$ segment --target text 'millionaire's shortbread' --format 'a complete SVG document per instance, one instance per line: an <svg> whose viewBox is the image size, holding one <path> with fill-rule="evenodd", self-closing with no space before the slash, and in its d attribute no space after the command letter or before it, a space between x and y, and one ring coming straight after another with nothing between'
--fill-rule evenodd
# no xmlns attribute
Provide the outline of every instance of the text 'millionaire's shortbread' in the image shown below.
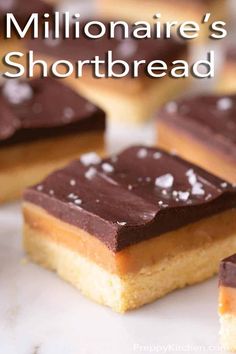
<svg viewBox="0 0 236 354"><path fill-rule="evenodd" d="M183 157L197 164L215 174L233 183L236 183L236 95L229 95L213 96L199 96L168 103L163 109L158 112L157 122L158 128L158 145L167 150L174 150Z"/></svg>
<svg viewBox="0 0 236 354"><path fill-rule="evenodd" d="M172 98L178 96L183 89L188 84L188 79L182 78L175 80L167 75L160 78L152 78L147 75L144 64L139 66L139 76L134 78L130 73L126 76L121 78L107 77L97 78L94 74L92 67L88 65L83 65L83 73L82 77L76 78L71 77L67 79L70 84L105 110L109 118L116 120L129 121L133 122L142 121L150 118L157 107ZM85 61L94 59L96 55L102 60L106 60L108 51L112 51L112 55L113 61L123 60L132 68L132 63L136 60L144 60L148 63L155 60L162 60L170 67L173 61L179 59L186 60L187 54L187 44L183 41L179 41L173 38L167 40L163 39L138 39L130 38L124 39L121 31L116 30L116 38L110 39L107 34L101 38L92 40L87 38L81 29L81 36L76 39L71 36L70 38L52 39L36 39L28 41L28 49L33 50L35 55L41 58L46 57L49 63L53 62L57 59L63 59L75 63L79 60ZM118 74L124 71L117 63L112 69ZM96 26L92 26L90 31L95 34L99 33ZM101 64L101 72L105 72L105 65ZM81 21L81 23L81 28L87 23ZM109 23L104 23L107 27ZM131 24L129 28L131 32Z"/></svg>
<svg viewBox="0 0 236 354"><path fill-rule="evenodd" d="M68 87L57 81L49 78L28 81L6 80L0 88L0 182L2 187L0 193L0 202L18 198L25 187L39 181L54 169L62 166L70 160L93 148L102 153L103 145L103 135L105 128L105 114L99 109Z"/></svg>
<svg viewBox="0 0 236 354"><path fill-rule="evenodd" d="M24 196L24 247L32 260L50 269L57 271L60 276L81 290L86 296L119 312L124 312L153 301L174 289L205 280L217 272L220 260L231 254L236 247L236 189L231 185L193 165L175 156L154 148L138 147L131 147L118 155L102 160L97 155L91 154L83 155L80 160L76 160L63 169L56 171L39 184L26 190Z"/></svg>
<svg viewBox="0 0 236 354"><path fill-rule="evenodd" d="M236 254L226 259L223 260L220 265L219 280L219 287L220 291L219 302L219 311L221 326L221 330L220 332L222 344L224 348L230 351L236 351Z"/></svg>

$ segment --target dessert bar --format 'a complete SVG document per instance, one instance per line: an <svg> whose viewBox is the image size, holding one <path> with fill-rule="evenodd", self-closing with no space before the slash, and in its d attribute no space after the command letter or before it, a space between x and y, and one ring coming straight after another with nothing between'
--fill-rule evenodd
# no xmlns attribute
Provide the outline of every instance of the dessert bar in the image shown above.
<svg viewBox="0 0 236 354"><path fill-rule="evenodd" d="M61 277L81 290L83 294L99 303L109 306L120 313L136 308L153 301L178 288L202 281L214 275L218 270L220 260L230 255L236 247L236 189L222 180L175 156L158 149L136 146L127 149L116 156L101 160L98 155L84 155L64 168L54 172L36 186L27 189L24 194L24 243L25 249L31 259L49 269L56 271Z"/></svg>
<svg viewBox="0 0 236 354"><path fill-rule="evenodd" d="M83 65L83 73L82 77L76 78L67 78L70 84L84 94L84 95L104 109L109 119L137 122L143 121L149 119L153 114L156 108L163 104L169 99L178 96L183 89L188 83L188 79L184 78L174 79L167 75L160 78L152 78L147 75L144 65L139 66L139 76L134 78L130 74L122 78L106 77L95 78L94 71L90 65ZM168 40L151 38L151 39L138 40L131 38L123 39L122 31L116 30L114 39L109 39L107 35L101 38L92 40L87 38L83 35L79 38L56 39L46 40L40 39L28 40L28 46L29 50L33 50L35 55L41 58L46 58L49 63L59 59L69 60L70 62L75 63L79 60L92 60L96 55L102 60L106 59L108 51L112 51L113 56L113 60L123 60L131 67L134 60L145 60L149 62L156 60L162 60L170 66L173 60L181 59L186 60L187 54L187 44L173 39ZM114 66L114 71L118 74L122 72L118 64ZM91 32L97 33L96 26L92 26ZM105 64L101 69L101 76L105 68Z"/></svg>
<svg viewBox="0 0 236 354"><path fill-rule="evenodd" d="M209 96L200 96L184 99L174 102L170 102L162 109L157 113L158 139L158 145L163 148L170 151L174 150L184 158L197 164L215 174L233 183L236 183L236 95L213 95Z"/></svg>
<svg viewBox="0 0 236 354"><path fill-rule="evenodd" d="M28 81L6 80L0 88L0 107L1 111L0 120L0 185L5 187L0 190L0 202L18 198L25 187L31 184L36 183L54 169L64 165L70 160L91 149L97 150L102 153L103 147L103 136L105 128L105 113L68 87L56 80L47 78Z"/></svg>
<svg viewBox="0 0 236 354"><path fill-rule="evenodd" d="M223 260L220 265L219 280L219 287L220 291L219 302L219 312L221 325L221 329L220 333L223 347L230 351L236 351L236 254L228 258Z"/></svg>

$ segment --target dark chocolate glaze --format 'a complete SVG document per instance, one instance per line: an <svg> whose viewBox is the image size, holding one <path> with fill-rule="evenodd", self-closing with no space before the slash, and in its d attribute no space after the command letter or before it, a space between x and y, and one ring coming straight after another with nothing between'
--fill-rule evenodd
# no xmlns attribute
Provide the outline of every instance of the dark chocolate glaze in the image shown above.
<svg viewBox="0 0 236 354"><path fill-rule="evenodd" d="M69 60L73 62L80 60L92 60L95 56L99 56L101 60L105 60L107 56L107 53L110 49L113 53L113 60L125 60L130 66L134 60L145 60L149 62L153 60L164 60L169 66L174 59L176 59L187 52L187 44L183 41L178 41L173 38L167 40L165 39L148 39L138 40L133 38L123 39L118 34L116 39L109 39L108 30L105 36L99 39L90 39L85 36L83 29L85 24L92 19L85 21L81 21L81 31L80 38L78 39L73 38L73 30L71 30L71 38L65 40L62 35L60 40L50 39L32 39L27 41L28 49L38 53L46 55L53 58ZM91 28L92 33L97 33L98 30L95 26ZM121 70L118 64L114 69L118 72ZM145 74L145 70L140 70L140 75ZM100 21L108 27L108 24L101 20Z"/></svg>
<svg viewBox="0 0 236 354"><path fill-rule="evenodd" d="M219 286L222 286L236 288L236 254L235 254L223 260L220 265L219 278Z"/></svg>
<svg viewBox="0 0 236 354"><path fill-rule="evenodd" d="M45 2L41 0L0 0L0 24L4 25L5 21L5 17L6 13L13 13L21 26L24 26L29 18L32 14L33 13L38 13L40 17L41 15L45 13L53 14L53 7Z"/></svg>
<svg viewBox="0 0 236 354"><path fill-rule="evenodd" d="M39 185L27 189L24 195L24 200L40 206L52 215L68 223L79 227L101 240L112 252L117 252L131 245L176 229L231 208L236 207L236 189L231 185L180 158L154 148L137 147L129 148L116 157L112 157L99 163L86 166L83 160L75 160L65 168L57 171L50 175ZM156 181L156 178L167 174L169 175Z"/></svg>
<svg viewBox="0 0 236 354"><path fill-rule="evenodd" d="M234 47L229 47L226 52L226 58L231 61L236 61L236 46Z"/></svg>
<svg viewBox="0 0 236 354"><path fill-rule="evenodd" d="M105 129L105 113L71 89L55 79L46 78L27 81L19 81L7 80L0 90L0 147L6 146L22 142L48 138L72 133Z"/></svg>
<svg viewBox="0 0 236 354"><path fill-rule="evenodd" d="M205 144L212 147L222 153L228 158L236 161L236 95L227 95L223 96L199 96L183 99L175 102L171 102L158 112L158 119L166 122L176 128L183 130L192 136L201 140Z"/></svg>

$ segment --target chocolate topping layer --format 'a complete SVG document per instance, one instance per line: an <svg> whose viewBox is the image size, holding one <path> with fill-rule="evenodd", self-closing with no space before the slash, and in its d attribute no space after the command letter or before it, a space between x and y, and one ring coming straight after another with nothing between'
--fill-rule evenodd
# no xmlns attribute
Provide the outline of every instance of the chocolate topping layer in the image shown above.
<svg viewBox="0 0 236 354"><path fill-rule="evenodd" d="M228 49L226 53L226 58L231 61L232 59L232 61L236 61L236 47L232 47L228 48Z"/></svg>
<svg viewBox="0 0 236 354"><path fill-rule="evenodd" d="M162 60L169 64L187 51L187 46L185 42L178 41L173 38L169 39L153 39L155 38L139 40L133 38L123 39L120 31L115 39L111 39L108 37L109 29L104 37L97 39L90 39L85 36L83 29L86 23L92 21L88 19L89 20L81 22L81 30L80 39L74 39L72 34L70 38L64 39L62 34L60 39L53 39L54 35L52 34L52 39L38 39L28 40L28 48L36 53L40 53L56 59L63 59L72 61L83 60L92 60L95 56L99 56L101 60L105 60L108 51L112 49L113 55L113 60L125 60L130 66L134 60L144 60L148 61L157 60ZM94 33L98 33L98 27L92 26L90 32ZM119 64L113 69L118 72L120 71ZM106 26L108 28L108 24L101 20ZM72 29L70 33L75 33ZM143 69L143 73L139 72L144 75L145 73Z"/></svg>
<svg viewBox="0 0 236 354"><path fill-rule="evenodd" d="M44 78L30 81L7 80L0 90L0 147L6 145L29 141L37 139L42 139L70 133L105 129L105 113L99 109L68 87L60 83L57 79Z"/></svg>
<svg viewBox="0 0 236 354"><path fill-rule="evenodd" d="M131 147L120 154L104 160L93 154L83 155L80 160L75 160L65 168L57 171L50 175L39 185L27 189L24 195L24 200L40 206L52 215L68 223L79 227L98 238L114 252L120 251L128 246L179 228L228 209L236 207L236 189L231 185L180 158L154 148L138 147Z"/></svg>
<svg viewBox="0 0 236 354"><path fill-rule="evenodd" d="M223 260L220 265L219 278L219 285L229 287L236 288L236 254Z"/></svg>
<svg viewBox="0 0 236 354"><path fill-rule="evenodd" d="M41 0L0 0L0 23L3 23L6 13L13 13L17 19L20 25L25 25L27 21L32 14L33 13L39 13L37 14L42 15L45 13L49 13L49 14L53 13L53 7Z"/></svg>
<svg viewBox="0 0 236 354"><path fill-rule="evenodd" d="M236 95L228 95L226 96L199 96L185 99L174 102L169 102L158 114L158 119L167 122L175 127L185 131L192 136L200 140L205 144L224 154L229 158L236 160Z"/></svg>

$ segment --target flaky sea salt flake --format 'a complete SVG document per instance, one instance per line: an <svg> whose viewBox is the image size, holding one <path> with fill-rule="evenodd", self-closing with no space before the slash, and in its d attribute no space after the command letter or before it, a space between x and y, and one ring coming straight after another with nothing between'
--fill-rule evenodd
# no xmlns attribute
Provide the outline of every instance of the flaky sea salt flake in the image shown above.
<svg viewBox="0 0 236 354"><path fill-rule="evenodd" d="M168 174L163 175L156 178L155 183L156 186L162 188L170 188L172 187L174 182L174 178L173 175L172 175L168 173Z"/></svg>
<svg viewBox="0 0 236 354"><path fill-rule="evenodd" d="M86 166L88 166L92 164L96 164L95 165L100 163L101 162L101 158L94 152L90 152L90 153L83 154L80 158L81 163Z"/></svg>

